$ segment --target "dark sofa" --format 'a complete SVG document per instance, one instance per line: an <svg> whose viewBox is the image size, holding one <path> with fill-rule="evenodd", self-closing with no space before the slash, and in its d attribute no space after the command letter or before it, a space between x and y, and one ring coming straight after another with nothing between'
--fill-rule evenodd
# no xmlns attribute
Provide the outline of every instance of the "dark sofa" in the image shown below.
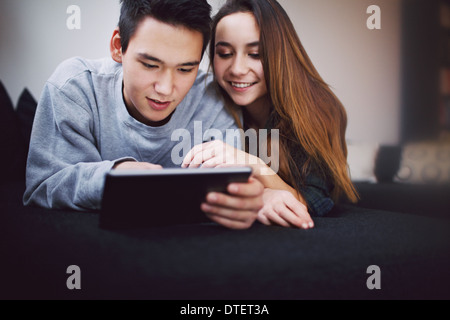
<svg viewBox="0 0 450 320"><path fill-rule="evenodd" d="M22 197L24 189L23 168L0 182L0 299L98 299L249 300L352 299L450 299L450 221L446 218L434 216L434 209L421 211L422 215L390 211L393 206L382 207L386 191L374 191L381 185L359 186L363 198L359 205L342 204L337 206L329 216L315 219L316 228L307 231L255 224L251 229L244 231L229 230L212 223L118 231L99 229L99 215L95 212L86 213L63 211L54 211L22 206ZM67 267L77 265L81 271L81 290L69 290L66 283L70 275ZM371 276L369 267L374 265L380 268L381 289L370 290L366 284ZM17 145L9 143L1 148L13 147L17 149ZM170 212L149 212L149 214L170 214ZM368 200L371 195L381 200ZM24 149L16 155L23 155Z"/></svg>
<svg viewBox="0 0 450 320"><path fill-rule="evenodd" d="M432 217L450 218L450 171L450 150L445 143L445 158L440 161L439 166L443 168L442 172L436 171L435 177L440 179L439 183L434 183L426 180L424 182L412 181L403 181L398 178L398 172L405 163L402 163L402 157L406 157L403 146L399 145L384 145L380 146L376 156L374 167L374 173L377 183L361 182L356 182L355 185L360 195L361 199L357 205L361 207L389 211L421 215ZM414 163L410 160L407 164L410 170L427 168L424 164L418 168L413 168ZM428 168L433 168L435 160L428 157ZM419 160L417 154L415 159ZM416 174L417 177L423 174Z"/></svg>
<svg viewBox="0 0 450 320"><path fill-rule="evenodd" d="M337 207L328 217L315 219L316 228L308 231L264 226L257 224L248 231L236 231L228 230L212 223L126 231L111 231L98 228L98 213L84 213L25 208L21 205L22 183L7 183L0 187L1 286L0 299L129 299L224 300L371 299L450 299L450 258L449 223L420 216L367 209L344 205ZM75 264L81 268L81 290L70 291L66 286L67 268ZM370 275L367 271L372 264L381 268L381 290L369 290L366 284ZM149 212L149 214L171 214L168 212Z"/></svg>

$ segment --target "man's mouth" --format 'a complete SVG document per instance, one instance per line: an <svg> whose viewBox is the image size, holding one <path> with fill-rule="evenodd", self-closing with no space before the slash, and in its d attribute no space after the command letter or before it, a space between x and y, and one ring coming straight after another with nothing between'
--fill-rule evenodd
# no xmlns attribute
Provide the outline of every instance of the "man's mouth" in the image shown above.
<svg viewBox="0 0 450 320"><path fill-rule="evenodd" d="M169 107L171 103L170 101L161 101L154 99L147 98L148 101L150 105L153 109L159 110L163 110Z"/></svg>

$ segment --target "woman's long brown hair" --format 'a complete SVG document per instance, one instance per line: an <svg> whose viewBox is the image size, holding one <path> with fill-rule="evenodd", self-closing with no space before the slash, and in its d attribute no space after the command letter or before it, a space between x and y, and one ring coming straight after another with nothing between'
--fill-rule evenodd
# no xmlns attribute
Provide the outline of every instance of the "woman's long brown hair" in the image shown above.
<svg viewBox="0 0 450 320"><path fill-rule="evenodd" d="M357 202L358 196L350 178L347 161L347 147L345 137L347 125L347 115L343 105L320 76L307 54L288 15L278 2L274 0L228 0L213 19L212 30L212 39L210 47L210 57L212 66L214 66L216 28L221 19L231 14L239 12L251 12L255 17L260 29L260 53L269 96L273 106L278 122L275 129L280 129L280 177L298 191L300 187L296 181L295 176L305 178L312 168L318 168L322 175L328 179L334 187L331 196L336 202L343 194L352 202ZM301 146L306 154L306 160L299 169L295 163L288 146L293 144L291 140Z"/></svg>

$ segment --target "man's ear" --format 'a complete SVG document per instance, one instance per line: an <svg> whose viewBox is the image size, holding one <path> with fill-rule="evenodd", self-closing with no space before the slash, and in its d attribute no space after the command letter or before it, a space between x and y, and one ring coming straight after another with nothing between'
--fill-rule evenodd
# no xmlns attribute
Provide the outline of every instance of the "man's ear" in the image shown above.
<svg viewBox="0 0 450 320"><path fill-rule="evenodd" d="M122 63L122 52L121 39L120 34L118 26L114 31L110 42L110 48L111 56L113 60L119 63Z"/></svg>

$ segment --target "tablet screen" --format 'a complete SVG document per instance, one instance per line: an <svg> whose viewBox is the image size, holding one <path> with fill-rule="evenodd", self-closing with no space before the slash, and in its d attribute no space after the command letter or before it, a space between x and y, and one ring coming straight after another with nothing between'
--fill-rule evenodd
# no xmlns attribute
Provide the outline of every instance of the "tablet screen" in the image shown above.
<svg viewBox="0 0 450 320"><path fill-rule="evenodd" d="M245 167L241 168L207 169L172 169L150 170L143 171L139 170L112 170L106 177L100 217L100 227L107 229L121 229L155 227L183 224L190 224L211 222L201 210L200 206L209 192L219 192L226 193L227 185L233 182L247 182L252 172L251 168Z"/></svg>

